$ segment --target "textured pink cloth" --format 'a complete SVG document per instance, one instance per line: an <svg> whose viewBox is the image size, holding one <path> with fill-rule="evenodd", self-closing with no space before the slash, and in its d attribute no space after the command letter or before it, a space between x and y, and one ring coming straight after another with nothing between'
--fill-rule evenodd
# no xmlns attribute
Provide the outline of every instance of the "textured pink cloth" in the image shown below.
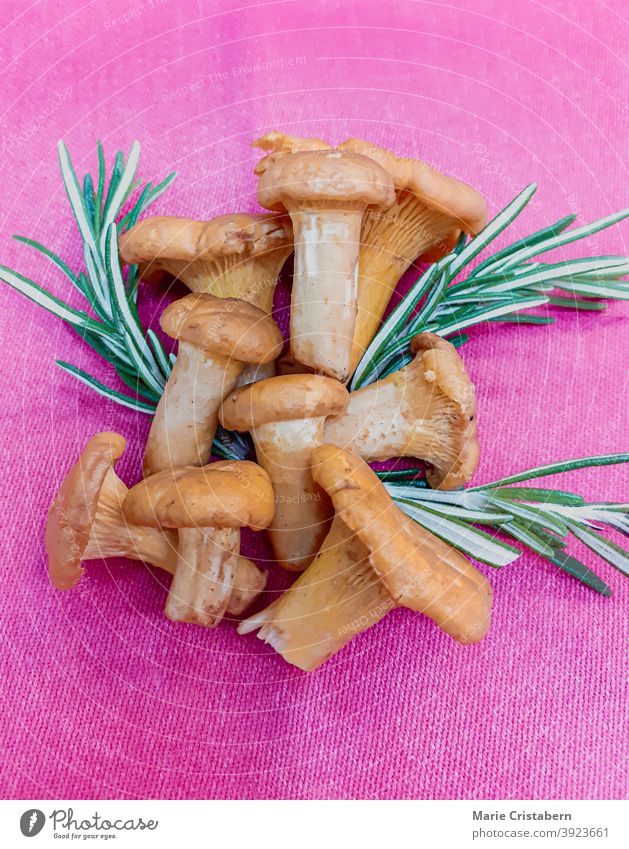
<svg viewBox="0 0 629 849"><path fill-rule="evenodd" d="M2 285L0 299L3 495L0 691L0 793L9 797L421 797L624 797L627 792L626 579L598 560L597 568L614 589L613 599L601 598L530 555L491 575L496 609L490 635L478 647L457 646L421 616L398 610L313 675L301 674L253 637L239 638L228 623L213 632L167 622L162 615L166 583L163 573L129 562L94 563L80 591L62 594L49 587L42 548L45 513L59 482L90 435L106 428L122 432L130 442L122 466L127 480L137 479L148 419L101 400L56 369L54 358L68 360L111 382L113 376L71 331ZM79 244L58 173L55 144L64 137L79 168L94 170L97 137L109 152L142 142L141 175L151 180L177 168L180 176L156 211L204 217L228 210L254 208L251 139L272 128L337 140L357 135L417 156L481 188L493 213L532 179L541 185L537 198L509 233L512 240L573 210L585 222L626 206L627 78L628 21L621 1L421 2L172 2L8 3L3 6L1 261L28 274L68 298L68 285L41 258L9 240L12 232L34 236L81 267ZM627 449L626 365L627 313L616 304L605 315L566 315L552 328L494 324L475 331L463 354L478 387L483 453L477 483L551 460ZM595 499L626 498L626 468L616 467L574 474L560 482ZM589 252L626 253L627 228L617 227L589 241ZM248 542L248 552L264 557L263 542ZM286 581L273 570L272 590Z"/></svg>

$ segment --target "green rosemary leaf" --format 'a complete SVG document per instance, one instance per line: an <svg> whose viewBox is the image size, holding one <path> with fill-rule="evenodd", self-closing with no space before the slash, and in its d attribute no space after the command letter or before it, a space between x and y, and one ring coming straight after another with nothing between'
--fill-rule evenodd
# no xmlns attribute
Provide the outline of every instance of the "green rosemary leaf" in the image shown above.
<svg viewBox="0 0 629 849"><path fill-rule="evenodd" d="M145 211L146 207L147 206L154 203L168 188L170 186L177 176L177 172L171 172L167 177L154 187L151 190L150 195L146 202L146 206L141 211Z"/></svg>
<svg viewBox="0 0 629 849"><path fill-rule="evenodd" d="M129 348L130 356L138 363L138 367L147 383L158 391L163 388L164 382L163 377L155 361L141 325L134 304L128 301L118 257L116 225L112 224L108 231L106 245L106 257L107 265L110 271L111 288L114 302L120 318L120 325L125 329L124 340L132 343Z"/></svg>
<svg viewBox="0 0 629 849"><path fill-rule="evenodd" d="M117 151L114 159L114 163L105 198L103 209L103 220L104 222L106 212L111 208L111 203L113 198L116 193L119 184L125 167L124 155L121 151Z"/></svg>
<svg viewBox="0 0 629 849"><path fill-rule="evenodd" d="M548 299L549 303L554 306L587 311L602 311L608 308L607 303L593 300L587 300L557 296L553 296Z"/></svg>
<svg viewBox="0 0 629 849"><path fill-rule="evenodd" d="M519 521L516 519L511 522L506 524L501 527L501 531L508 534L531 550L546 557L553 557L556 550L555 546L551 545L539 534L533 531L528 524Z"/></svg>
<svg viewBox="0 0 629 849"><path fill-rule="evenodd" d="M444 326L440 326L437 332L441 336L445 336L459 330L465 329L477 324L511 313L526 309L537 307L543 305L548 302L546 298L532 298L518 301L514 300L513 303L494 308L489 310L481 309L470 312L466 318L460 320Z"/></svg>
<svg viewBox="0 0 629 849"><path fill-rule="evenodd" d="M106 168L104 152L101 140L97 142L98 165L98 185L96 199L94 224L95 222L95 232L99 233L101 229L101 220L103 205L105 179L106 175Z"/></svg>
<svg viewBox="0 0 629 849"><path fill-rule="evenodd" d="M532 198L537 188L534 183L524 189L497 215L491 220L479 234L470 241L452 263L451 270L454 275L483 251L522 211Z"/></svg>
<svg viewBox="0 0 629 849"><path fill-rule="evenodd" d="M172 366L169 360L159 337L149 328L147 331L147 337L154 353L156 361L166 381L169 377L172 369Z"/></svg>
<svg viewBox="0 0 629 849"><path fill-rule="evenodd" d="M453 546L480 561L497 568L512 562L522 554L521 550L510 544L497 539L475 527L457 519L450 519L440 516L424 506L419 506L406 500L396 500L401 509L412 519L425 528Z"/></svg>
<svg viewBox="0 0 629 849"><path fill-rule="evenodd" d="M101 249L104 254L105 246L110 227L114 224L116 218L131 186L137 169L139 159L140 149L139 143L135 141L132 146L127 162L122 169L118 183L114 191L108 192L108 197L105 204L101 236Z"/></svg>
<svg viewBox="0 0 629 849"><path fill-rule="evenodd" d="M625 575L629 577L629 553L620 546L597 533L591 530L587 530L576 523L571 523L571 530L575 537L600 557L620 571Z"/></svg>
<svg viewBox="0 0 629 849"><path fill-rule="evenodd" d="M106 386L79 368L63 361L57 360L57 365L63 370L77 378L78 380L88 386L102 396L114 401L118 404L127 408L146 413L153 414L155 410L154 406L133 398L124 395Z"/></svg>
<svg viewBox="0 0 629 849"><path fill-rule="evenodd" d="M475 524L476 523L489 526L499 526L513 520L515 516L505 512L475 511L453 505L436 502L428 502L425 506L433 512L449 517L457 518L470 523ZM422 501L421 496L417 497L418 502Z"/></svg>
<svg viewBox="0 0 629 849"><path fill-rule="evenodd" d="M144 213L148 207L152 205L167 189L177 176L177 172L172 172L160 183L138 199L133 209L128 212L120 221L118 225L118 233L120 234L129 229L136 223L140 215ZM150 182L147 187L151 185Z"/></svg>
<svg viewBox="0 0 629 849"><path fill-rule="evenodd" d="M557 490L540 488L511 486L499 489L499 494L502 499L513 499L526 501L577 506L581 506L585 504L584 499L580 496L573 493Z"/></svg>
<svg viewBox="0 0 629 849"><path fill-rule="evenodd" d="M419 488L427 488L428 484L424 476L424 470L419 468L409 468L405 469L376 470L376 473L382 481L387 482L403 481Z"/></svg>
<svg viewBox="0 0 629 849"><path fill-rule="evenodd" d="M612 595L612 591L610 587L588 567L570 555L564 552L558 552L552 557L545 557L546 560L560 569L578 580L589 588L604 596L608 597Z"/></svg>
<svg viewBox="0 0 629 849"><path fill-rule="evenodd" d="M15 289L35 303L69 324L82 331L87 330L102 336L111 336L110 331L102 324L95 321L85 314L73 308L50 293L31 280L16 272L0 264L0 274L5 283Z"/></svg>
<svg viewBox="0 0 629 849"><path fill-rule="evenodd" d="M92 228L97 233L95 209L95 200L93 183L91 175L89 173L84 176L83 187L83 195L87 213L92 222Z"/></svg>
<svg viewBox="0 0 629 849"><path fill-rule="evenodd" d="M588 505L580 511L574 511L575 514L579 514L588 523L594 522L607 525L612 528L619 531L625 535L629 536L629 515L625 512L617 512L611 509L607 510L602 510L592 509L592 505Z"/></svg>
<svg viewBox="0 0 629 849"><path fill-rule="evenodd" d="M142 211L145 202L150 195L151 183L149 182L145 186L133 207L120 222L118 232L122 232L124 228L129 228L133 227Z"/></svg>
<svg viewBox="0 0 629 849"><path fill-rule="evenodd" d="M219 426L213 445L212 453L225 459L232 460L240 460L244 459L251 453L252 445L244 435L235 432L229 431Z"/></svg>
<svg viewBox="0 0 629 849"><path fill-rule="evenodd" d="M588 508L592 508L596 510L619 512L625 514L629 514L629 503L601 502L592 502L587 505Z"/></svg>
<svg viewBox="0 0 629 849"><path fill-rule="evenodd" d="M124 352L116 338L107 336L102 337L85 330L81 335L84 341L98 353L105 360L116 367L120 364L126 366L126 362L121 361L121 356Z"/></svg>
<svg viewBox="0 0 629 849"><path fill-rule="evenodd" d="M582 458L540 466L515 475L509 476L497 481L469 488L468 492L476 492L509 484L530 480L535 478L568 472L584 468L620 464L629 462L629 453L621 453L617 454L604 455Z"/></svg>
<svg viewBox="0 0 629 849"><path fill-rule="evenodd" d="M87 271L87 275L92 293L91 305L96 313L109 323L113 321L113 309L109 294L107 282L107 277L102 259L99 253L95 258L92 253L90 246L86 244L84 246L84 258Z"/></svg>
<svg viewBox="0 0 629 849"><path fill-rule="evenodd" d="M492 288L492 292L506 292L524 285L535 285L548 281L555 285L564 278L568 278L568 282L577 282L580 274L596 274L597 279L603 280L609 277L618 277L629 273L629 263L625 257L598 257L584 258L553 263L541 263L519 266L506 273L498 272L489 282Z"/></svg>
<svg viewBox="0 0 629 849"><path fill-rule="evenodd" d="M418 500L422 502L434 502L458 505L473 510L481 510L486 508L491 502L490 494L483 492L472 492L468 489L453 490L449 491L418 487L413 483L405 481L385 482L385 486L392 498L399 500L407 500L411 502Z"/></svg>
<svg viewBox="0 0 629 849"><path fill-rule="evenodd" d="M553 224L515 242L503 249L490 256L476 267L468 279L478 276L483 272L491 269L499 265L504 260L512 255L519 250L537 244L546 239L560 234L576 220L576 214L570 214L560 219Z"/></svg>
<svg viewBox="0 0 629 849"><path fill-rule="evenodd" d="M559 280L555 281L556 288L565 290L592 297L608 298L616 300L629 300L629 289L625 288L608 285L606 286L594 284L581 283L574 279L570 282L566 282Z"/></svg>
<svg viewBox="0 0 629 849"><path fill-rule="evenodd" d="M443 271L439 279L427 296L425 302L420 309L416 316L413 317L409 324L407 335L415 329L419 330L433 314L436 308L443 299L445 295L447 286L452 279L448 272L447 266Z"/></svg>
<svg viewBox="0 0 629 849"><path fill-rule="evenodd" d="M82 287L77 277L70 268L58 255L35 240L14 234L13 239L30 247L47 257L72 283L82 294L83 292Z"/></svg>
<svg viewBox="0 0 629 849"><path fill-rule="evenodd" d="M500 492L493 492L491 498L491 504L513 514L521 520L529 523L529 526L538 525L541 527L552 531L560 537L566 537L568 534L568 527L556 516L535 506L525 505L517 502L513 499L503 498Z"/></svg>
<svg viewBox="0 0 629 849"><path fill-rule="evenodd" d="M94 257L99 257L92 222L89 217L75 171L72 165L67 148L61 140L58 147L60 165L64 184L75 219L86 248ZM100 267L98 271L104 273L104 268Z"/></svg>
<svg viewBox="0 0 629 849"><path fill-rule="evenodd" d="M553 250L592 235L617 223L629 217L629 209L625 209L578 228L573 229L541 241L532 246L524 248L512 254L505 268L511 267L546 251Z"/></svg>
<svg viewBox="0 0 629 849"><path fill-rule="evenodd" d="M534 314L519 313L515 313L488 319L487 322L500 323L507 323L531 325L549 325L554 323L555 319L549 316L542 316Z"/></svg>

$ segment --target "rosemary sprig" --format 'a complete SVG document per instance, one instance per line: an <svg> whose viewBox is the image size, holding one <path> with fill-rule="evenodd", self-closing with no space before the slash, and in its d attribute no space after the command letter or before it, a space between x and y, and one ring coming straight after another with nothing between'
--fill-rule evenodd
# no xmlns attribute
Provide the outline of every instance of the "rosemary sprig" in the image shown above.
<svg viewBox="0 0 629 849"><path fill-rule="evenodd" d="M414 477L418 470L379 473L391 497L410 518L455 547L478 560L498 568L514 561L523 554L523 548L530 550L601 594L610 595L612 590L591 570L564 550L571 536L629 577L629 553L603 535L606 529L621 532L629 536L629 504L588 503L579 495L561 490L514 485L550 475L591 467L629 462L629 453L591 457L540 466L494 482L452 492L444 492L426 488L425 479ZM497 534L510 540L500 539Z"/></svg>
<svg viewBox="0 0 629 849"><path fill-rule="evenodd" d="M118 235L135 224L138 219L168 188L177 175L172 173L154 187L150 181L140 190L135 180L140 150L138 142L134 143L126 160L122 152L117 152L111 174L107 174L104 152L100 141L97 148L99 165L96 184L89 173L79 180L64 142L60 142L58 149L62 178L82 242L85 268L76 275L62 258L38 242L21 236L14 237L45 256L70 282L85 300L89 311L75 309L32 280L4 266L0 266L0 276L9 285L75 329L79 336L103 358L113 365L120 380L134 395L126 394L104 384L77 366L58 360L59 367L102 396L132 410L153 415L171 370L175 355L166 353L157 335L151 329L144 331L138 313L138 268L132 265L123 272L118 255ZM229 459L238 459L248 454L249 446L243 437L221 431L214 445L214 454ZM123 216L122 211L133 195L135 199Z"/></svg>
<svg viewBox="0 0 629 849"><path fill-rule="evenodd" d="M555 320L547 315L522 314L523 310L550 305L580 310L603 310L607 305L602 299L629 299L629 285L623 278L629 271L629 258L622 256L589 257L550 263L531 261L538 255L583 239L617 223L629 216L628 209L578 228L567 230L576 218L570 215L492 254L461 279L468 266L520 215L535 193L537 187L533 184L522 191L469 243L463 236L452 252L426 270L384 322L365 352L352 379L350 387L354 391L400 368L410 361L409 344L415 334L427 330L452 339L458 346L468 340L461 332L483 322L508 321L535 324L550 324Z"/></svg>

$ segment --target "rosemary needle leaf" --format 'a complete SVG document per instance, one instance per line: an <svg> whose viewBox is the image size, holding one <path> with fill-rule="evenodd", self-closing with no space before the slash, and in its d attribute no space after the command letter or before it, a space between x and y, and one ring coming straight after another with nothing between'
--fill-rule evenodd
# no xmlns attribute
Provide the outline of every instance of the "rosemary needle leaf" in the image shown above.
<svg viewBox="0 0 629 849"><path fill-rule="evenodd" d="M537 188L536 184L531 184L520 192L499 214L492 219L478 235L469 242L453 262L451 270L455 273L471 261L483 251L485 247L517 217L532 198Z"/></svg>
<svg viewBox="0 0 629 849"><path fill-rule="evenodd" d="M539 534L532 530L530 524L514 519L513 521L506 524L501 527L501 531L508 534L534 552L547 557L553 557L557 548Z"/></svg>
<svg viewBox="0 0 629 849"><path fill-rule="evenodd" d="M57 359L56 364L63 370L77 378L78 380L91 388L102 396L114 401L122 406L145 413L154 413L155 406L122 394L106 386L79 368L63 361Z"/></svg>
<svg viewBox="0 0 629 849"><path fill-rule="evenodd" d="M571 526L571 530L575 537L599 556L627 576L629 576L629 553L615 543L609 540L592 530L587 530L583 527L573 523Z"/></svg>
<svg viewBox="0 0 629 849"><path fill-rule="evenodd" d="M616 454L595 456L554 463L542 466L486 484L471 487L468 491L475 492L545 476L568 472L584 468L618 464L629 462L629 452Z"/></svg>
<svg viewBox="0 0 629 849"><path fill-rule="evenodd" d="M557 552L551 557L546 557L545 559L580 582L601 595L608 597L612 595L612 591L610 587L588 567L570 555L564 552Z"/></svg>
<svg viewBox="0 0 629 849"><path fill-rule="evenodd" d="M497 252L485 260L476 267L470 276L472 278L479 275L482 271L486 271L490 268L498 265L504 260L519 250L537 244L546 239L560 234L576 220L576 214L570 214L560 219L552 225L537 231L532 234L517 241Z"/></svg>
<svg viewBox="0 0 629 849"><path fill-rule="evenodd" d="M60 269L65 276L82 292L82 289L77 277L66 263L56 254L38 242L32 239L14 234L13 239L30 247L47 257L56 267Z"/></svg>
<svg viewBox="0 0 629 849"><path fill-rule="evenodd" d="M580 496L573 493L557 490L529 487L511 486L499 489L499 493L502 499L513 499L527 501L577 506L581 506L585 504L584 499Z"/></svg>
<svg viewBox="0 0 629 849"><path fill-rule="evenodd" d="M591 311L602 311L607 309L607 303L593 300L588 300L557 296L553 296L548 299L550 305L567 308Z"/></svg>

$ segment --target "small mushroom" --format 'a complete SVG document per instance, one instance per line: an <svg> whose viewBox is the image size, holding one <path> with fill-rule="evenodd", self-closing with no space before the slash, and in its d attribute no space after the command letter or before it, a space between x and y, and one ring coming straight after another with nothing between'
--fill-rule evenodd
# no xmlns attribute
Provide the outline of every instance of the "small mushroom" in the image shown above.
<svg viewBox="0 0 629 849"><path fill-rule="evenodd" d="M241 623L238 631L243 635L258 629L258 637L268 643L290 663L306 671L314 670L337 652L355 636L378 622L394 607L406 607L429 616L446 634L463 643L479 642L489 629L492 597L489 583L460 553L418 526L396 507L373 471L358 456L325 444L313 452L313 476L332 498L336 512L332 528L312 564L284 594L264 610Z"/></svg>
<svg viewBox="0 0 629 849"><path fill-rule="evenodd" d="M421 459L430 464L426 477L433 488L454 489L469 481L477 467L479 456L477 433L475 389L453 344L431 333L424 332L414 337L410 345L414 360L402 369L351 394L346 412L326 419L324 441L353 451L366 460L379 461L403 456Z"/></svg>
<svg viewBox="0 0 629 849"><path fill-rule="evenodd" d="M295 245L295 269L291 303L290 338L291 351L295 359L307 366L343 381L349 376L350 355L356 320L358 259L362 221L368 205L385 208L391 206L395 198L393 181L390 175L372 159L346 152L320 150L267 156L255 167L259 178L257 197L261 206L278 211L287 211L292 219Z"/></svg>
<svg viewBox="0 0 629 849"><path fill-rule="evenodd" d="M191 466L163 471L144 480L130 490L123 504L123 516L134 525L178 530L177 564L165 608L165 615L172 620L214 627L221 621L227 609L235 586L240 546L240 528L245 526L257 530L267 527L274 513L273 490L267 474L257 464L246 461L221 461L201 468Z"/></svg>
<svg viewBox="0 0 629 849"><path fill-rule="evenodd" d="M341 412L348 405L349 395L346 389L334 379L316 375L287 375L262 381L235 391L223 403L220 413L221 424L230 430L251 431L258 463L266 470L273 484L276 503L275 516L269 527L269 535L277 560L287 569L302 570L310 563L325 536L331 516L331 507L324 493L314 483L310 469L310 460L313 449L322 444L325 416Z"/></svg>
<svg viewBox="0 0 629 849"><path fill-rule="evenodd" d="M66 476L50 510L46 533L46 546L51 581L57 589L66 590L76 586L84 573L83 561L119 557L144 561L174 574L177 561L177 531L131 525L124 517L121 510L128 489L115 472L115 463L125 449L125 439L116 433L101 433L92 438L85 447L79 459ZM229 615L238 616L252 603L266 585L266 574L250 560L240 556L234 585L227 609Z"/></svg>
<svg viewBox="0 0 629 849"><path fill-rule="evenodd" d="M283 265L293 249L291 221L285 216L253 214L232 214L218 217L208 222L185 218L163 216L144 219L120 237L119 248L122 260L129 264L139 264L145 275L160 271L164 271L179 279L194 292L207 293L223 298L237 298L246 301L271 314L278 276Z"/></svg>
<svg viewBox="0 0 629 849"><path fill-rule="evenodd" d="M244 301L218 298L207 294L191 294L171 304L162 314L160 323L164 331L179 342L178 356L153 419L144 457L144 475L149 476L165 469L189 465L203 465L208 462L218 422L218 409L224 397L234 389L247 364L262 364L272 362L284 346L281 332L271 317L258 308Z"/></svg>
<svg viewBox="0 0 629 849"><path fill-rule="evenodd" d="M349 139L335 148L319 139L304 139L273 131L253 143L270 154L285 155L305 150L319 150L324 149L349 152L371 158L383 167L394 180L396 192L395 203L385 212L371 205L363 218L360 241L358 288L358 306L350 368L351 375L377 330L391 296L400 278L414 261L431 262L438 260L452 249L462 231L475 236L484 226L487 219L487 209L484 199L477 190L463 182L440 173L421 160L401 157L379 146L363 140Z"/></svg>
<svg viewBox="0 0 629 849"><path fill-rule="evenodd" d="M88 544L97 509L100 491L107 474L124 451L127 442L121 435L111 432L101 432L90 439L78 460L67 474L49 509L45 537L45 547L48 559L48 568L51 581L57 589L65 590L75 587L84 573L82 558Z"/></svg>

